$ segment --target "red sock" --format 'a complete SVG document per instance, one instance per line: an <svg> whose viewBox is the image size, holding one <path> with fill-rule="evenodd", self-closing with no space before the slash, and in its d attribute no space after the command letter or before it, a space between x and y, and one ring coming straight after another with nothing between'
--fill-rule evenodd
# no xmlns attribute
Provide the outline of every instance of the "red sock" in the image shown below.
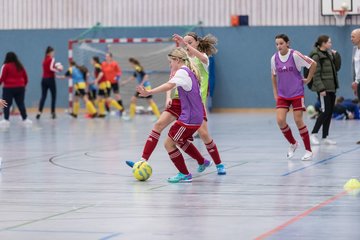
<svg viewBox="0 0 360 240"><path fill-rule="evenodd" d="M311 151L312 151L311 148L309 135L308 130L306 126L305 126L299 129L299 130L302 140L303 138L304 145L306 150Z"/></svg>
<svg viewBox="0 0 360 240"><path fill-rule="evenodd" d="M149 136L144 147L142 157L144 159L147 161L153 152L155 148L157 145L160 135L160 133L158 133L155 131L153 129Z"/></svg>
<svg viewBox="0 0 360 240"><path fill-rule="evenodd" d="M186 175L190 174L186 166L185 161L181 153L178 149L177 149L173 151L168 153L171 159L175 166L179 171L180 172Z"/></svg>
<svg viewBox="0 0 360 240"><path fill-rule="evenodd" d="M197 161L199 165L205 164L204 163L204 161L205 159L198 150L191 142L187 141L186 143L181 146L181 149L191 157Z"/></svg>
<svg viewBox="0 0 360 240"><path fill-rule="evenodd" d="M216 145L213 140L210 143L206 144L205 144L208 151L208 152L212 158L215 164L217 165L221 163L221 161L219 153Z"/></svg>
<svg viewBox="0 0 360 240"><path fill-rule="evenodd" d="M284 128L280 128L284 136L290 144L295 144L296 142L296 141L293 136L292 133L292 132L289 126L287 124Z"/></svg>

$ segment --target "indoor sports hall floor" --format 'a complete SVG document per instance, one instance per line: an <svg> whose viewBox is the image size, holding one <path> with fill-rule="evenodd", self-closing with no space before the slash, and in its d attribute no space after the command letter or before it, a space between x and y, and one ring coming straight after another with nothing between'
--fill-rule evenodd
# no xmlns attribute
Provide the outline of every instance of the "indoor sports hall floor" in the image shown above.
<svg viewBox="0 0 360 240"><path fill-rule="evenodd" d="M342 187L348 179L360 176L360 145L355 144L360 138L360 121L333 121L331 128L332 138L338 141L338 145L313 147L315 158L310 162L302 162L303 147L297 151L294 159L287 161L285 157L288 146L276 125L274 113L240 113L236 114L210 114L210 129L229 173L225 176L217 176L214 166L202 174L197 174L195 161L188 159L187 164L195 176L191 184L168 184L166 178L177 173L163 148L164 133L150 161L153 168L153 175L148 182L138 182L132 177L131 170L124 164L125 160L137 160L141 154L143 144L153 124L151 116L138 116L134 122L124 122L115 117L107 119L72 119L62 114L54 121L45 115L32 128L19 127L17 117L11 117L12 125L9 130L0 132L1 154L3 161L0 177L0 239L9 240L79 240L154 239L159 240L208 239L343 239L360 239L360 195L345 193ZM198 139L194 141L204 155L208 156L203 144ZM295 137L300 140L292 120L289 118ZM314 125L314 120L307 120L310 129Z"/></svg>

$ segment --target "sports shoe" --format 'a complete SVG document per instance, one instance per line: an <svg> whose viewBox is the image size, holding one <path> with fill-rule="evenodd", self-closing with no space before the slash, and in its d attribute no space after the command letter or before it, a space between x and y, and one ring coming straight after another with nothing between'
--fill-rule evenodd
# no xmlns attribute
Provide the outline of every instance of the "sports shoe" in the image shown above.
<svg viewBox="0 0 360 240"><path fill-rule="evenodd" d="M315 145L319 145L320 143L319 139L317 138L316 134L311 134L310 137L311 144Z"/></svg>
<svg viewBox="0 0 360 240"><path fill-rule="evenodd" d="M291 159L294 155L294 153L298 147L299 145L297 141L295 144L290 144L287 154L287 159Z"/></svg>
<svg viewBox="0 0 360 240"><path fill-rule="evenodd" d="M312 160L313 154L311 151L306 150L306 151L304 155L301 159L303 161L307 161Z"/></svg>
<svg viewBox="0 0 360 240"><path fill-rule="evenodd" d="M193 136L193 138L199 139L200 137L199 133L198 132L197 130Z"/></svg>
<svg viewBox="0 0 360 240"><path fill-rule="evenodd" d="M95 114L85 114L85 118L90 119L96 118L97 117L97 113L93 113Z"/></svg>
<svg viewBox="0 0 360 240"><path fill-rule="evenodd" d="M6 120L4 119L0 121L0 128L9 128L10 127L10 123L9 120Z"/></svg>
<svg viewBox="0 0 360 240"><path fill-rule="evenodd" d="M327 138L325 138L324 140L323 138L323 143L326 145L336 145L337 143L337 142L331 139Z"/></svg>
<svg viewBox="0 0 360 240"><path fill-rule="evenodd" d="M131 169L133 167L135 163L132 161L126 161L126 163Z"/></svg>
<svg viewBox="0 0 360 240"><path fill-rule="evenodd" d="M74 118L77 118L77 115L73 113L70 113L69 115Z"/></svg>
<svg viewBox="0 0 360 240"><path fill-rule="evenodd" d="M33 123L32 122L30 119L26 119L22 121L23 125L26 127L28 127L32 126Z"/></svg>
<svg viewBox="0 0 360 240"><path fill-rule="evenodd" d="M219 164L217 165L216 166L218 175L226 175L226 173L225 166L223 164Z"/></svg>
<svg viewBox="0 0 360 240"><path fill-rule="evenodd" d="M127 115L123 115L121 118L125 121L130 121L133 119L131 117Z"/></svg>
<svg viewBox="0 0 360 240"><path fill-rule="evenodd" d="M208 167L210 167L213 163L214 162L205 159L204 162L204 164L198 166L197 172L201 173L202 172Z"/></svg>
<svg viewBox="0 0 360 240"><path fill-rule="evenodd" d="M56 115L54 111L52 114L51 112L51 117L52 119L56 119Z"/></svg>
<svg viewBox="0 0 360 240"><path fill-rule="evenodd" d="M36 119L39 120L41 116L41 113L39 113L36 115Z"/></svg>
<svg viewBox="0 0 360 240"><path fill-rule="evenodd" d="M179 172L178 174L172 177L168 178L168 182L171 183L188 183L192 182L192 176L190 172L188 175L183 174Z"/></svg>
<svg viewBox="0 0 360 240"><path fill-rule="evenodd" d="M151 121L155 123L156 122L157 122L159 118L156 116L152 116L151 119Z"/></svg>

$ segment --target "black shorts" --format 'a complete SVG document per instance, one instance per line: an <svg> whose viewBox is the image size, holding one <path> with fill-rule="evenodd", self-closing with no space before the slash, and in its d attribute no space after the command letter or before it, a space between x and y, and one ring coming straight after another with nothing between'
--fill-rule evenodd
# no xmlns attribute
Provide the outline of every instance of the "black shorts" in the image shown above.
<svg viewBox="0 0 360 240"><path fill-rule="evenodd" d="M152 95L150 95L146 97L140 96L141 95L137 92L136 91L134 95L136 98L140 98L151 99L152 97Z"/></svg>
<svg viewBox="0 0 360 240"><path fill-rule="evenodd" d="M75 92L75 96L83 97L87 94L86 93L85 89L76 89Z"/></svg>
<svg viewBox="0 0 360 240"><path fill-rule="evenodd" d="M98 92L98 96L104 97L105 98L109 97L109 91L110 93L109 88L105 88L107 89L99 89Z"/></svg>
<svg viewBox="0 0 360 240"><path fill-rule="evenodd" d="M92 91L91 89L88 93L88 96L89 100L95 100L97 96L97 92L94 88Z"/></svg>
<svg viewBox="0 0 360 240"><path fill-rule="evenodd" d="M111 83L111 90L109 91L113 90L111 91L115 94L118 94L119 92L119 84L117 83Z"/></svg>

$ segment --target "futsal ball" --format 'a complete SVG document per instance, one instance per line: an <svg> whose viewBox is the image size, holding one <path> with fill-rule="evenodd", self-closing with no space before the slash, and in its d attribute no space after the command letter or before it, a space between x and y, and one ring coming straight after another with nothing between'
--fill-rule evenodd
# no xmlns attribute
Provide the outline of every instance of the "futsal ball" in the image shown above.
<svg viewBox="0 0 360 240"><path fill-rule="evenodd" d="M59 62L55 63L55 68L60 71L64 70L63 69L63 65Z"/></svg>
<svg viewBox="0 0 360 240"><path fill-rule="evenodd" d="M346 182L345 186L344 184L344 189L350 191L348 190L352 190L359 189L360 187L360 183L357 179L353 178Z"/></svg>
<svg viewBox="0 0 360 240"><path fill-rule="evenodd" d="M136 179L140 181L145 181L150 178L151 174L152 174L152 170L151 166L146 162L148 161L139 161L135 163L133 167L133 174Z"/></svg>
<svg viewBox="0 0 360 240"><path fill-rule="evenodd" d="M312 115L315 113L315 107L312 105L310 105L306 108L307 114Z"/></svg>

